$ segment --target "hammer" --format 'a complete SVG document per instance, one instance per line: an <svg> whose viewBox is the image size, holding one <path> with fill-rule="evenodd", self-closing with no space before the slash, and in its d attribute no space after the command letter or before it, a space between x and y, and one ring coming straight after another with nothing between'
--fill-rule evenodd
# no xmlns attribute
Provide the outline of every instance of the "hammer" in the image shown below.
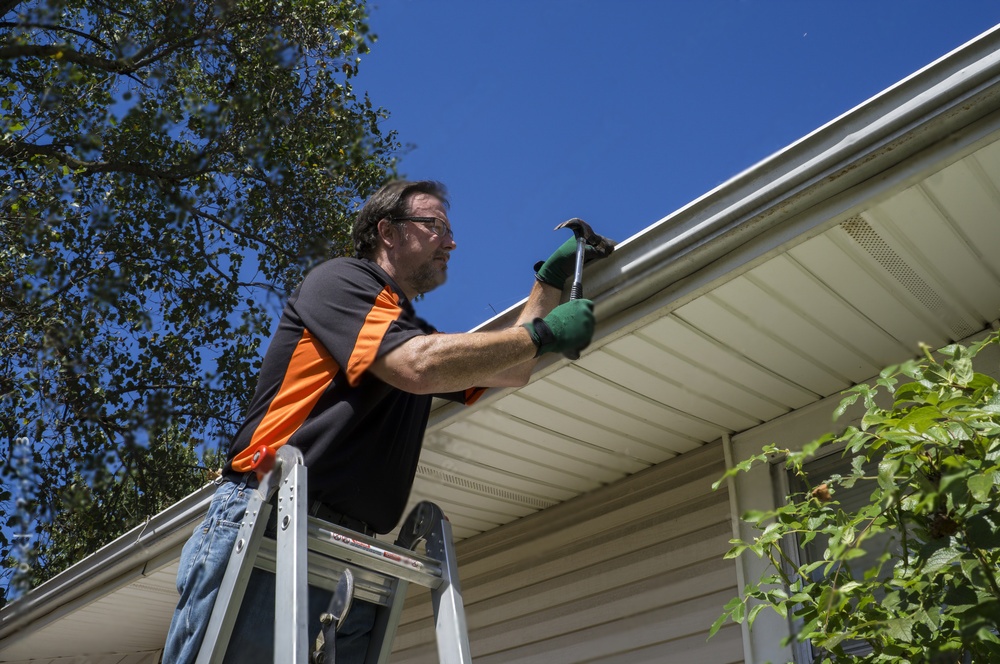
<svg viewBox="0 0 1000 664"><path fill-rule="evenodd" d="M583 295L582 275L585 258L585 246L589 245L597 250L597 256L602 258L611 254L614 248L614 242L594 232L590 225L578 218L573 218L558 225L555 229L568 228L572 229L577 243L574 278L572 284L570 294L570 300L581 299ZM580 356L578 351L569 351L563 354L570 359L576 359Z"/></svg>

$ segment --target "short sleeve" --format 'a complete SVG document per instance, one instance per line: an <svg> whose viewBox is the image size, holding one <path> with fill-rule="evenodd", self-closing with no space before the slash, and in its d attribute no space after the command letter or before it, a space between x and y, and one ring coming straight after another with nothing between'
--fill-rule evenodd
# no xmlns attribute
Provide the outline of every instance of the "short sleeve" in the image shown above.
<svg viewBox="0 0 1000 664"><path fill-rule="evenodd" d="M338 366L344 370L350 383L355 386L362 375L376 359L410 339L426 333L404 307L400 296L381 270L370 263L353 259L334 259L314 268L307 276L289 303L290 311L300 318L302 324L328 351Z"/></svg>

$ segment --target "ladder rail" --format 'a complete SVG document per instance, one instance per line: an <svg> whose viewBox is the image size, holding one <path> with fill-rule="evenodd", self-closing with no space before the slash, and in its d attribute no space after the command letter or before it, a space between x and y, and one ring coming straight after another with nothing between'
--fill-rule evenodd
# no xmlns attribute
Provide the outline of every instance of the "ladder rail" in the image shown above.
<svg viewBox="0 0 1000 664"><path fill-rule="evenodd" d="M241 605L253 565L246 563L256 559L272 508L266 497L271 485L271 478L267 477L257 490L253 490L222 580L197 659L195 664L221 664L239 613L231 607Z"/></svg>
<svg viewBox="0 0 1000 664"><path fill-rule="evenodd" d="M432 590L432 600L435 623L436 638L440 664L471 664L472 658L465 615L458 574L457 560L452 545L452 532L450 523L442 514L440 519L430 532L426 540L426 547L428 554L442 561L443 581L439 587Z"/></svg>
<svg viewBox="0 0 1000 664"><path fill-rule="evenodd" d="M394 544L383 543L354 531L308 516L307 475L300 450L285 444L274 454L264 448L259 451L266 458L270 453L275 465L261 478L259 488L252 492L214 606L196 664L218 664L223 661L252 569L258 567L275 572L275 603L274 662L284 664L307 664L310 656L308 626L308 588L311 584L331 590L346 569L355 576L354 595L379 606L365 664L385 664L388 660L410 582L431 589L438 651L441 664L471 664L471 654L450 525L438 506L425 502L417 505L402 525L407 534ZM264 535L272 510L272 497L277 507L277 523L274 541ZM413 551L421 539L426 543L426 555Z"/></svg>
<svg viewBox="0 0 1000 664"><path fill-rule="evenodd" d="M288 661L297 664L306 664L309 659L307 556L307 520L308 500L306 471L300 452L295 463L290 469L282 469L282 480L278 488L277 541L276 557L279 562L276 572L274 662Z"/></svg>
<svg viewBox="0 0 1000 664"><path fill-rule="evenodd" d="M404 602L409 584L407 580L401 579L391 588L392 596L386 610L378 612L371 634L370 644L366 655L365 664L386 664L392 651L392 638L395 633L402 616Z"/></svg>

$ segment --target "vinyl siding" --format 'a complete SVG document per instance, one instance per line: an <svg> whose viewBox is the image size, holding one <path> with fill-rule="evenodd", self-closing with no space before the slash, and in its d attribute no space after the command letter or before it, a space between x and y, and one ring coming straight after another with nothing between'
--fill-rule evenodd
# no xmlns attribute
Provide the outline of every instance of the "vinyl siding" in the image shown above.
<svg viewBox="0 0 1000 664"><path fill-rule="evenodd" d="M735 626L724 628L709 642L706 633L726 602L738 594L734 563L722 559L732 533L727 490L711 491L711 484L725 472L722 447L716 443L683 455L625 479L483 535L460 542L456 547L473 657L477 664L612 662L743 662L741 631ZM394 645L392 663L437 662L437 655L429 592L411 590Z"/></svg>

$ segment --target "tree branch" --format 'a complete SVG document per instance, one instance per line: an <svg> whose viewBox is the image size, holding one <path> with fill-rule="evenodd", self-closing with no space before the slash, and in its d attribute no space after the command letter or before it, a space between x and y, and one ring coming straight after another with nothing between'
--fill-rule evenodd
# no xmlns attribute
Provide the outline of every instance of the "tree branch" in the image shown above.
<svg viewBox="0 0 1000 664"><path fill-rule="evenodd" d="M166 42L163 38L155 40L131 57L111 58L103 58L78 51L69 44L55 45L45 45L29 44L5 46L0 47L0 60L8 60L24 58L56 58L91 68L119 74L132 74L164 58L181 49L190 47L202 39L217 35L217 31L207 29L179 40L161 49Z"/></svg>
<svg viewBox="0 0 1000 664"><path fill-rule="evenodd" d="M128 59L117 59L103 58L79 52L67 45L47 45L25 44L0 47L0 60L10 60L24 58L55 58L92 68L104 70L113 73L127 74L137 71L140 67Z"/></svg>
<svg viewBox="0 0 1000 664"><path fill-rule="evenodd" d="M218 225L234 234L249 240L260 243L277 253L285 253L280 246L262 237L250 234L240 230L230 224L220 217L209 213L183 202L183 208L196 217L200 217Z"/></svg>
<svg viewBox="0 0 1000 664"><path fill-rule="evenodd" d="M93 43L110 52L115 50L107 43L90 34L71 28L63 26L51 24L42 24L11 22L0 22L0 28L34 28L56 32L65 32L82 38Z"/></svg>
<svg viewBox="0 0 1000 664"><path fill-rule="evenodd" d="M13 139L0 138L0 154L14 158L47 157L74 170L82 170L88 173L110 173L119 172L176 182L207 172L197 169L185 171L180 169L172 171L153 168L142 162L94 161L84 161L64 151L59 144L41 145Z"/></svg>

